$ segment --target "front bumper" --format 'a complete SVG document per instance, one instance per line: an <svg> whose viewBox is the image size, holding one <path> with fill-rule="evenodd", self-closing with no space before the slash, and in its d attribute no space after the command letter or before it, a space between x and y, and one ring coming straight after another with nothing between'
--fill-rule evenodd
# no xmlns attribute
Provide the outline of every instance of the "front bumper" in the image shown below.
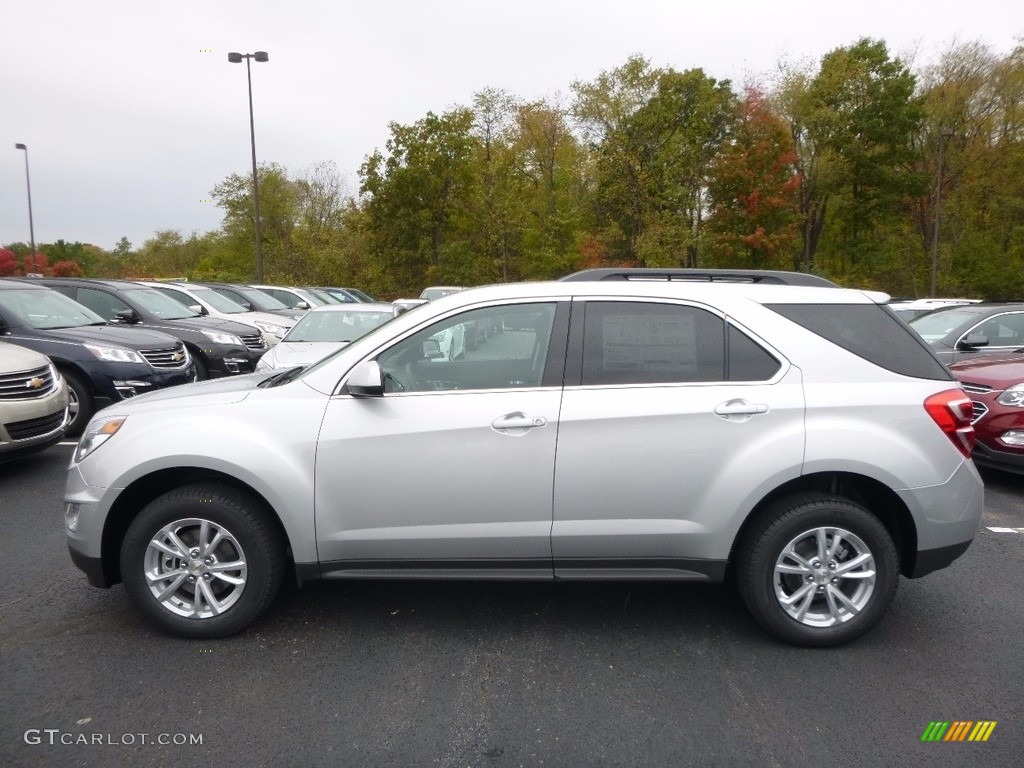
<svg viewBox="0 0 1024 768"><path fill-rule="evenodd" d="M979 441L975 444L972 454L973 461L980 466L993 468L1018 474L1024 474L1024 453L998 450L986 443Z"/></svg>
<svg viewBox="0 0 1024 768"><path fill-rule="evenodd" d="M195 378L195 367L191 362L181 368L165 369L155 369L147 364L98 361L84 366L91 382L97 409L143 394L168 387L193 382Z"/></svg>

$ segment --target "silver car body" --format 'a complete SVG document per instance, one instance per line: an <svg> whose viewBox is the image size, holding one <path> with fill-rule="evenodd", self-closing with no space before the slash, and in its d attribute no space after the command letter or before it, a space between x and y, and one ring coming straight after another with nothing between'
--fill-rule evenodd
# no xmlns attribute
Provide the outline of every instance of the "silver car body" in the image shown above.
<svg viewBox="0 0 1024 768"><path fill-rule="evenodd" d="M972 464L922 407L926 399L956 382L918 378L885 370L786 318L768 306L883 304L885 296L835 288L677 283L520 283L469 289L398 317L279 386L258 387L267 374L200 383L135 398L102 414L128 416L117 435L68 469L66 501L76 526L67 533L74 558L96 585L118 581L116 537L104 536L105 527L122 525L172 475L222 476L260 496L280 522L299 578L406 577L561 579L650 578L721 580L747 518L777 495L842 482L883 499L905 532L901 545L903 574L914 577L948 564L967 547L980 523L984 486ZM368 361L379 361L468 312L498 313L544 306L576 318L595 303L635 302L690 307L709 313L753 340L780 363L768 379L758 381L585 385L516 380L504 386L423 389L360 398L347 392L348 378Z"/></svg>
<svg viewBox="0 0 1024 768"><path fill-rule="evenodd" d="M0 461L45 448L61 439L69 421L67 385L48 357L32 350L0 341Z"/></svg>

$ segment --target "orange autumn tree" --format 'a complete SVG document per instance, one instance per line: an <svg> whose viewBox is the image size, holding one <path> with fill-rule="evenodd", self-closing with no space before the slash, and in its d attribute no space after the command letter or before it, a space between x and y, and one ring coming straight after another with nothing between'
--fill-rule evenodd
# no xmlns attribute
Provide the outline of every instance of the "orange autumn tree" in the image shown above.
<svg viewBox="0 0 1024 768"><path fill-rule="evenodd" d="M785 122L773 111L763 94L757 88L747 88L744 99L739 103L737 119L732 131L715 160L709 177L709 194L712 211L707 228L712 238L712 252L717 266L736 268L792 268L792 253L797 243L800 216L798 198L799 175L796 169L797 158L791 135Z"/></svg>

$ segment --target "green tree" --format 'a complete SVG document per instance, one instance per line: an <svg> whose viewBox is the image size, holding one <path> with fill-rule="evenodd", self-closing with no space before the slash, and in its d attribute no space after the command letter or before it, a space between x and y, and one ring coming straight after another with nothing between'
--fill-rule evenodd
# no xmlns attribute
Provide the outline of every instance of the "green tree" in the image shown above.
<svg viewBox="0 0 1024 768"><path fill-rule="evenodd" d="M477 146L471 134L474 118L472 111L460 108L439 116L433 113L411 125L391 124L385 153L378 150L368 157L360 169L361 193L368 195L367 210L374 252L392 279L388 291L416 295L424 284L440 282L470 283L474 280L473 261L465 234L470 223L467 219L476 182L474 159Z"/></svg>
<svg viewBox="0 0 1024 768"><path fill-rule="evenodd" d="M835 176L833 180L834 214L838 219L838 235L831 249L832 267L841 273L865 260L874 260L860 267L877 267L880 256L877 239L873 239L874 227L902 212L903 202L924 190L927 180L914 169L917 154L912 140L919 130L924 114L920 101L915 95L915 77L901 60L890 58L884 42L862 39L852 46L837 49L823 56L820 69L808 89L807 129L814 138L814 143L828 153Z"/></svg>
<svg viewBox="0 0 1024 768"><path fill-rule="evenodd" d="M596 158L598 216L604 226L605 239L618 251L617 259L628 263L696 266L699 260L702 226L706 211L706 185L708 168L728 130L732 118L734 97L728 81L719 82L696 69L680 73L672 69L652 70L646 61L634 56L626 64L588 84L574 83L576 98L575 113L588 136L601 139L593 148Z"/></svg>
<svg viewBox="0 0 1024 768"><path fill-rule="evenodd" d="M298 193L286 170L278 164L270 163L258 166L262 247L265 273L270 280L286 280L304 270L300 255L293 253L292 239L300 214ZM224 212L222 231L226 239L224 271L240 280L252 280L255 276L255 221L251 175L232 174L213 188L212 195L218 205Z"/></svg>

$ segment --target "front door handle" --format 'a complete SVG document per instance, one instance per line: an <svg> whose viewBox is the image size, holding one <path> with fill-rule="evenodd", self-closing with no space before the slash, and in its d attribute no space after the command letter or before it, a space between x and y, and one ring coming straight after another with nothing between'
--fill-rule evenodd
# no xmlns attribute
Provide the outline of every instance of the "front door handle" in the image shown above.
<svg viewBox="0 0 1024 768"><path fill-rule="evenodd" d="M495 419L492 423L492 428L499 431L517 431L521 433L533 428L546 426L547 421L544 417L531 417L522 412L514 412Z"/></svg>

